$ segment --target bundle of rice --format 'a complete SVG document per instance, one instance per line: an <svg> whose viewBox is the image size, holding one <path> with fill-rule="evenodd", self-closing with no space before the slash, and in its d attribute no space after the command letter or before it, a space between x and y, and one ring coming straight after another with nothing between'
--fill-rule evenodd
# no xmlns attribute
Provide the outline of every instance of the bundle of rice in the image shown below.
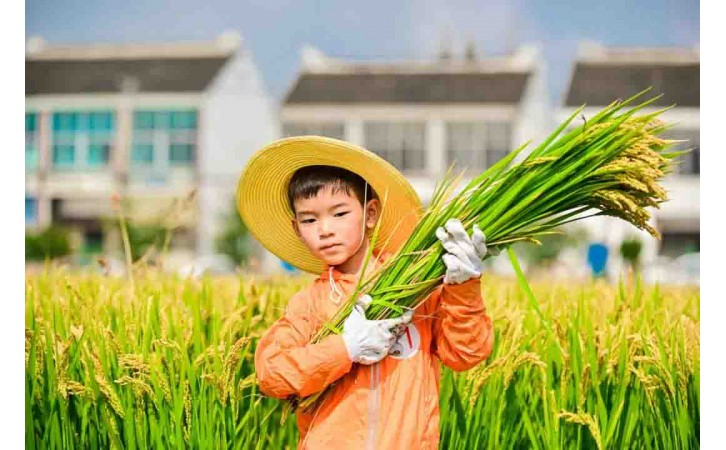
<svg viewBox="0 0 726 450"><path fill-rule="evenodd" d="M434 232L452 218L458 218L468 231L476 223L485 234L490 257L500 249L520 240L538 243L537 238L566 223L600 215L619 217L659 238L659 233L648 224L650 215L646 208L656 207L667 200L666 191L657 183L672 170L674 158L684 152L667 151L676 142L657 137L669 126L657 119L667 108L640 115L635 114L659 98L653 98L624 111L643 92L624 101L615 102L579 126L564 132L584 107L577 110L519 164L511 164L527 144L517 149L471 181L455 195L458 180L448 174L435 190L431 204L403 247L368 279L360 282L348 301L344 303L334 318L317 333L311 342L318 342L332 333L341 333L343 323L360 295L367 293L374 299L366 311L368 319L381 319L399 316L407 308L416 308L442 281L446 269L441 257L444 250ZM299 406L310 409L326 391L301 399Z"/></svg>

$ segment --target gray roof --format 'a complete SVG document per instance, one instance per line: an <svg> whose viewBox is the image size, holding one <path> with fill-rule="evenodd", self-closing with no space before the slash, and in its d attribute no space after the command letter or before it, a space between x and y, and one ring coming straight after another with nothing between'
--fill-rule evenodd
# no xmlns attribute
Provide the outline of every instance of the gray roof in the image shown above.
<svg viewBox="0 0 726 450"><path fill-rule="evenodd" d="M336 104L369 103L518 103L522 97L529 73L523 72L501 73L474 73L304 73L300 75L284 101L286 105L301 104L332 103Z"/></svg>
<svg viewBox="0 0 726 450"><path fill-rule="evenodd" d="M110 59L26 59L25 68L25 95L54 94L103 93L119 92L128 83L135 85L139 92L193 92L205 90L208 85L228 59L228 56L182 57L167 58L163 57L136 59L122 58Z"/></svg>
<svg viewBox="0 0 726 450"><path fill-rule="evenodd" d="M672 105L688 107L700 107L700 62L692 62L678 64L656 63L643 64L639 63L598 63L578 62L575 66L572 79L566 95L565 106L580 106L584 104L591 106L605 106L617 99L623 99L650 87L654 88L646 95L665 94L654 104L660 106Z"/></svg>

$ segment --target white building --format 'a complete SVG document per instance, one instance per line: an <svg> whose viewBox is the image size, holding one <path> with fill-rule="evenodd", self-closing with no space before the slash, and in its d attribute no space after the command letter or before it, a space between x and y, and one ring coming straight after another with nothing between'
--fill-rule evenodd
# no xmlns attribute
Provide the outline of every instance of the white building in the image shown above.
<svg viewBox="0 0 726 450"><path fill-rule="evenodd" d="M670 138L689 140L678 148L695 148L682 161L677 173L667 176L663 183L671 199L652 212L653 218L652 224L662 233L662 240L658 241L624 221L614 218L596 218L585 221L592 239L607 244L614 259L615 272L620 266L619 247L624 238L635 235L643 241L643 263L653 263L658 256L674 257L689 252L698 252L700 244L700 147L699 143L700 123L700 56L698 48L609 48L593 43L582 43L573 66L565 97L557 115L558 122L564 121L577 108L585 104L584 117L591 116L616 99L624 99L649 87L653 88L649 95L665 94L652 106L642 111L644 113L675 104L674 108L664 113L661 118L676 125L664 135Z"/></svg>
<svg viewBox="0 0 726 450"><path fill-rule="evenodd" d="M179 228L171 247L191 258L194 253L211 253L221 214L229 212L239 174L250 155L277 135L274 107L266 92L251 55L236 32L224 33L212 42L186 42L162 44L123 44L55 45L34 37L28 41L26 55L26 226L33 228L58 223L73 227L81 254L119 252L118 234L103 227L102 217L113 217L110 199L114 192L132 200L131 217L138 221L163 221ZM188 197L191 192L197 192L188 209L177 215L172 210L174 200Z"/></svg>
<svg viewBox="0 0 726 450"><path fill-rule="evenodd" d="M529 140L535 144L550 131L552 119L548 115L548 99L544 75L545 67L539 46L523 46L512 55L479 57L470 50L462 60L443 57L429 61L373 62L355 62L332 58L311 47L302 50L302 67L283 101L280 118L283 136L310 134L329 136L358 144L380 155L402 171L407 176L425 204L430 201L436 181L441 179L450 165L457 160L457 167L469 167L473 176L481 172L508 152ZM279 261L269 256L268 267L274 268Z"/></svg>

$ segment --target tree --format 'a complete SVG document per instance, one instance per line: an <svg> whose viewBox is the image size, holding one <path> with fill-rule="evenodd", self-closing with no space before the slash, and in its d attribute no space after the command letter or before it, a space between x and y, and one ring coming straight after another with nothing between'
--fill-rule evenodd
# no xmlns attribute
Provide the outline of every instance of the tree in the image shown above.
<svg viewBox="0 0 726 450"><path fill-rule="evenodd" d="M548 268L556 261L562 250L566 248L576 248L587 240L587 232L582 227L568 230L561 229L555 234L544 235L538 238L541 244L534 244L527 242L514 244L514 248L522 253L524 260L532 267Z"/></svg>
<svg viewBox="0 0 726 450"><path fill-rule="evenodd" d="M127 227L132 259L135 263L137 261L149 251L152 245L156 251L160 253L165 250L164 246L167 234L167 229L161 225L155 224L135 224L127 220L126 225Z"/></svg>
<svg viewBox="0 0 726 450"><path fill-rule="evenodd" d="M640 256L642 249L642 242L636 237L629 237L622 241L620 248L620 253L622 257L629 265L634 271L637 271L640 265Z"/></svg>
<svg viewBox="0 0 726 450"><path fill-rule="evenodd" d="M118 194L112 194L111 201L116 216L101 218L107 231L118 227L121 234L125 251L129 253L127 257L131 260L126 263L137 262L142 260L153 263L157 262L159 256L165 254L169 249L172 237L180 227L179 216L193 206L196 195L195 189L181 197L175 197L171 203L163 208L154 215L143 220L133 220L127 215L127 211L134 209L134 199L122 197ZM128 249L126 250L126 238L128 238Z"/></svg>
<svg viewBox="0 0 726 450"><path fill-rule="evenodd" d="M249 231L242 219L237 209L236 199L232 199L230 211L223 216L224 223L222 232L215 238L215 250L230 257L236 265L242 265L246 263L251 252Z"/></svg>
<svg viewBox="0 0 726 450"><path fill-rule="evenodd" d="M25 239L25 256L26 260L39 261L67 256L71 253L71 249L68 230L52 225L37 233L30 232L26 230Z"/></svg>

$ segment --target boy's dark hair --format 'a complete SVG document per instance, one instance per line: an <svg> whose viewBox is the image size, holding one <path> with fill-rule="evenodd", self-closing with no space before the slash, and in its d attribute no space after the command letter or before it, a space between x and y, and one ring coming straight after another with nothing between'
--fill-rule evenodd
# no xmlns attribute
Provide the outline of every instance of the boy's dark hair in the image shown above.
<svg viewBox="0 0 726 450"><path fill-rule="evenodd" d="M297 170L293 175L288 187L288 199L291 210L295 213L294 201L301 198L310 198L316 196L322 187L331 187L333 193L344 191L351 196L351 189L358 199L362 206L364 206L364 191L367 186L367 200L378 199L377 195L370 184L367 185L364 179L355 173L339 167L321 165L305 166Z"/></svg>

